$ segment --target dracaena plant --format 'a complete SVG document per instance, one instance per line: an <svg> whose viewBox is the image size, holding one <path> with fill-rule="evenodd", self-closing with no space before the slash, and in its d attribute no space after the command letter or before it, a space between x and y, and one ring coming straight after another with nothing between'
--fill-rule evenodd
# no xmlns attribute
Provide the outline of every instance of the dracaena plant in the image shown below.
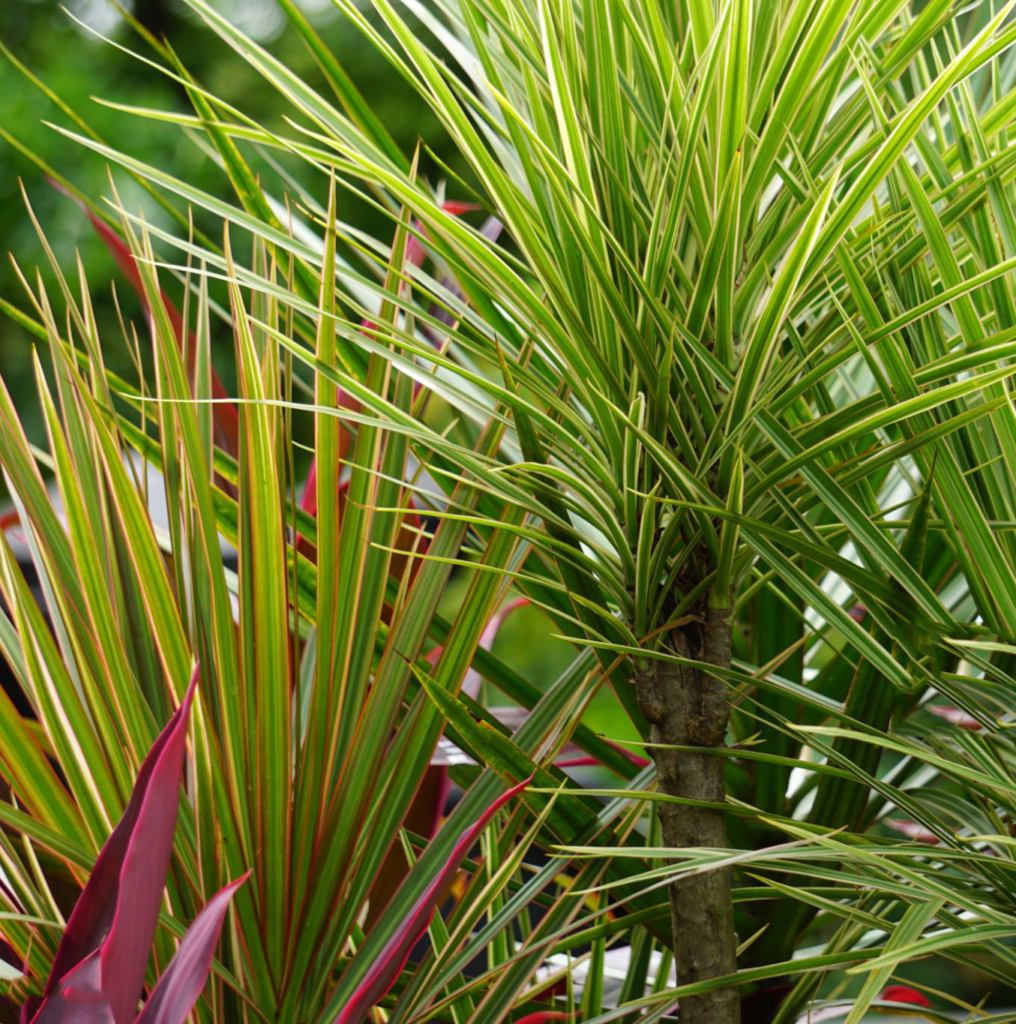
<svg viewBox="0 0 1016 1024"><path fill-rule="evenodd" d="M377 1003L424 1007L462 986L455 1013L473 1002L462 972L482 944L469 927L489 915L498 934L510 929L561 884L557 862L521 885L521 862L534 841L621 840L638 816L619 804L601 816L574 793L541 793L486 840L484 863L447 928L435 915L465 858L502 808L569 739L626 777L637 772L632 757L582 727L574 697L589 668L581 659L543 696L488 651L501 622L520 602L498 609L525 541L449 521L427 534L412 507L407 434L371 426L361 409L390 389L403 423L416 425L420 396L406 373L357 396L334 385L335 197L333 188L316 313L318 411L315 460L302 494L285 482L292 439L283 410L296 377L273 373L289 331L303 330L275 304L247 310L237 271L229 288L242 402L228 402L210 364L211 302L204 278L195 304L180 311L159 283L147 233L123 224L126 238L92 218L141 299L153 346L155 380L134 385L105 372L85 277L78 298L60 274L68 324L60 330L44 286L31 289L33 313L18 318L48 343L54 384L37 361L39 397L48 430L46 451L28 443L10 393L0 387L4 423L0 457L16 512L0 550L0 585L12 617L0 625L2 649L36 718L26 720L4 694L6 797L0 818L26 845L3 838L5 960L22 969L11 991L29 1020L156 1019L200 998L193 960L209 963L230 895L236 915L207 994L193 1009L200 1019L363 1021ZM487 740L449 735L427 687L456 692L503 737L500 719L476 704L481 671L527 710L508 759L485 771L448 765L483 764ZM510 982L492 988L507 1014L556 984L557 975L530 986L549 946L572 948L566 926L583 907L583 885L602 879L606 865L580 871L558 917L548 918ZM193 759L175 847L172 842L184 729L199 684ZM477 565L461 607L448 622L438 610L454 561ZM389 284L423 255L410 242L407 217L389 253ZM45 594L38 604L10 547L16 534L26 541ZM177 768L155 799L150 775L171 747ZM449 483L449 499L466 508L483 494L464 478ZM450 771L467 791L446 820L442 814ZM255 245L252 275L282 273L263 245ZM366 339L395 311L386 301L358 326ZM163 490L170 517L157 527L151 517L151 487ZM431 953L425 969L406 964L413 947L429 933ZM89 880L60 936L69 888ZM189 661L198 654L202 665L184 698ZM183 928L208 903L163 973ZM226 569L223 540L237 550L237 572ZM476 444L481 453L499 434L494 422ZM152 944L149 996L137 1010ZM567 778L548 764L553 790ZM164 883L166 904L152 943ZM359 425L340 425L335 408ZM439 557L413 561L420 549ZM252 879L234 895L236 878Z"/></svg>
<svg viewBox="0 0 1016 1024"><path fill-rule="evenodd" d="M402 917L430 892L464 825L492 802L502 781L533 777L523 804L448 921L434 917L429 952L399 972L387 1019L501 1022L542 992L585 1021L679 1017L700 1024L765 1019L791 1023L809 1006L850 1003L846 1019L859 1022L909 958L932 953L1006 977L1016 914L1006 883L1011 753L999 728L1013 680L1016 556L1011 540L1016 424L1010 394L1016 315L1012 159L1013 1L967 9L949 0L676 0L438 0L333 4L443 125L469 175L440 182L422 153L403 153L294 3L279 3L322 67L321 82L304 82L203 0L185 1L287 105L285 128L264 128L210 92L177 52L133 22L154 63L183 87L193 110L121 110L201 134L233 194L228 201L97 137L62 97L63 133L146 186L172 219L153 222L110 195L102 206L61 181L104 230L119 232L149 315L155 378L132 384L107 374L86 287L61 286L64 320L28 276L29 302L4 308L49 346L60 407L40 372L50 451L28 445L9 397L0 408L0 453L54 620L50 634L7 555L2 583L15 620L0 636L40 720L31 728L6 709L15 745L2 764L13 795L2 820L28 837L26 854L4 839L23 915L53 903L36 869L38 847L79 875L119 806L130 774L194 654L206 668L192 794L167 891L174 918L251 866L206 1014L248 1013L288 1022L361 1012L373 961L392 953ZM384 911L369 901L443 730L482 770L455 768L467 795L425 848L405 834L413 867ZM522 592L576 648L574 665L542 696L479 643L509 587ZM594 692L608 685L654 759L647 768L589 732L581 717ZM170 531L156 536L122 452L129 447L160 470L170 499ZM624 786L581 792L554 759L569 738L624 779ZM291 470L291 417L302 409L315 417L314 494L298 502ZM532 713L513 730L488 712L464 683L470 667ZM240 398L234 422L210 371L212 335L232 338ZM342 220L344 196L388 214L393 238L373 239ZM437 609L454 565L472 574L451 622ZM27 919L10 923L8 942L40 963L45 953ZM49 507L37 467L52 468L67 509L66 529ZM588 942L582 994L553 986ZM173 315L160 292L173 274L184 283L185 312ZM535 843L569 863L520 868L524 849ZM219 536L239 548L239 574L222 572ZM608 1000L603 982L617 952L624 980ZM482 951L487 969L468 978L463 967Z"/></svg>

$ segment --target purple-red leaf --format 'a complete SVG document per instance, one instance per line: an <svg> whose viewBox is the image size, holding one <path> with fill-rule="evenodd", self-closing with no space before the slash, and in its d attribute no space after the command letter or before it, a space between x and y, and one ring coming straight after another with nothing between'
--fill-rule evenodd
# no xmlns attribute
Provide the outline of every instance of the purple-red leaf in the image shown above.
<svg viewBox="0 0 1016 1024"><path fill-rule="evenodd" d="M140 769L128 806L100 853L90 877L68 921L43 994L43 1002L33 1018L33 1024L68 1024L85 1001L107 1003L116 1024L134 1022L171 856L179 804L179 794L189 718L197 681L197 668L183 702L155 742ZM92 1004L88 1020L102 1021L101 1010Z"/></svg>
<svg viewBox="0 0 1016 1024"><path fill-rule="evenodd" d="M170 965L162 975L137 1019L135 1024L183 1024L193 1008L205 985L226 913L235 890L249 878L250 871L218 892L204 907L186 933Z"/></svg>
<svg viewBox="0 0 1016 1024"><path fill-rule="evenodd" d="M115 1024L112 1007L101 989L101 971L100 950L97 949L61 979L62 1003L56 1013L60 1024ZM53 1003L47 1003L44 1009L48 1006L52 1007Z"/></svg>
<svg viewBox="0 0 1016 1024"><path fill-rule="evenodd" d="M406 962L413 947L426 931L433 917L440 894L457 870L461 861L497 811L507 802L526 788L532 779L527 779L509 790L495 801L474 824L462 832L448 859L421 894L386 944L346 1006L335 1020L335 1024L359 1024L365 1015L393 986Z"/></svg>

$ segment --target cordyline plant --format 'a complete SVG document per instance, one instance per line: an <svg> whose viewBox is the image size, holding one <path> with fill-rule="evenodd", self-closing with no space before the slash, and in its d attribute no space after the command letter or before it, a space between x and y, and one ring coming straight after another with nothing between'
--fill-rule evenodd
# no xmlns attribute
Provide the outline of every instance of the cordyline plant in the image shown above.
<svg viewBox="0 0 1016 1024"><path fill-rule="evenodd" d="M193 680L181 706L174 714L143 763L123 817L104 846L64 932L43 995L26 1003L21 1019L39 1023L75 1020L101 1022L127 1020L150 1024L183 1024L202 991L232 892L244 879L225 887L204 908L182 940L177 953L139 1014L137 1008L172 850L187 731L194 690Z"/></svg>
<svg viewBox="0 0 1016 1024"><path fill-rule="evenodd" d="M78 302L61 275L71 341L60 333L42 285L33 293L36 321L20 318L50 342L57 399L36 363L50 454L30 446L5 389L0 461L45 594L46 622L6 541L0 551L2 589L12 616L1 626L3 650L38 720L26 721L5 695L5 824L26 837L24 852L4 838L6 956L22 966L25 1020L68 1021L107 1011L118 1024L137 1017L151 936L164 884L171 913L154 942L156 968L172 954L175 921L192 919L206 892L220 927L232 886L213 896L222 880L254 875L237 896L234 946L217 967L215 992L195 1010L201 1018L360 1021L400 982L410 951L430 929L432 963L400 1006L432 1003L482 947L467 926L499 907L501 932L558 884L556 862L522 888L518 872L530 844L553 822L548 841L624 837L635 816L623 806L602 818L585 802L555 814L551 793L533 797L534 820L519 819L491 845L452 935L432 920L462 862L500 809L528 783L503 791L503 780L538 768L526 751L555 750L573 737L594 760L634 773L631 758L581 727L573 700L581 663L543 697L489 654L484 672L523 703L535 704L500 771L458 773L468 792L441 826L449 758L437 745L444 725L424 687L454 687L473 708L480 678L470 663L488 650L510 605L498 612L506 581L499 572L477 572L454 622L437 614L452 560L412 566L405 556L417 548L458 553L468 528L450 522L426 536L405 498L406 448L361 426L354 439L322 412L308 494L286 498L279 450L288 434L266 365L278 364L279 307L264 311L264 322L247 312L233 283L235 337L245 399L239 406L194 404L192 395L223 393L208 360L211 301L202 285L194 335L158 284L143 242L126 229L138 257L102 224L97 225L142 298L154 340L156 417L147 423L148 394L104 373L87 287ZM140 1009L140 1020L177 1020L181 996L197 999L192 962L190 931ZM505 1013L540 993L521 993L548 945L573 947L562 928L583 906L583 886L604 876L604 863L579 872L564 920L549 921L525 970L498 991ZM198 678L202 697L187 796L168 877L186 718ZM114 818L122 812L58 944L62 886L84 877ZM474 540L478 561L496 570L514 564L518 540L499 545L481 535ZM154 724L169 714L193 651L205 659L179 710L153 747ZM149 776L169 737L178 769L153 803ZM152 524L149 486L165 489L170 529ZM333 284L320 296L318 351L326 350ZM417 258L403 229L392 251L399 267ZM201 915L195 924L209 958L219 932ZM126 455L130 449L162 471L154 485ZM58 516L39 468L52 470L66 523ZM238 572L225 569L221 537L238 549ZM411 423L414 387L406 376L397 385ZM420 831L398 856L400 825ZM114 409L121 396L143 416L139 421ZM357 399L332 393L330 402L357 411ZM553 790L567 779L553 768L548 776ZM135 798L123 808L138 764ZM340 480L345 460L362 467ZM141 817L157 836L140 835ZM141 877L127 869L145 858Z"/></svg>
<svg viewBox="0 0 1016 1024"><path fill-rule="evenodd" d="M1014 965L1012 745L998 726L1016 688L1016 416L1008 381L1016 371L1016 230L1009 131L1016 112L1013 5L897 0L373 0L373 18L350 0L333 3L442 123L470 176L440 185L397 146L295 4L279 3L322 67L322 82L304 82L203 0L186 1L289 105L285 131L262 127L206 90L171 46L135 26L157 65L184 88L194 111L119 109L196 133L235 196L226 201L101 140L63 99L48 93L73 126L60 131L143 184L163 204L157 220L77 194L142 294L153 348L154 378L133 384L108 374L86 284L59 279L64 317L26 274L29 301L3 308L49 347L54 385L38 372L49 451L28 444L9 396L0 392L0 458L41 581L50 629L5 546L0 581L14 621L0 620L0 642L39 720L30 724L4 703L6 941L25 962L24 992L47 976L61 906L46 877L80 883L126 801L130 780L199 657L202 667L193 761L150 980L204 900L248 869L200 1020L358 1021L380 1000L389 1021L655 1020L675 1010L684 1022L793 1021L810 1006L841 1005L850 1024L893 998L892 975L906 960L936 953L1005 981ZM574 664L542 695L481 643L510 588L526 596L576 648ZM406 961L456 861L508 782L533 779L448 918L432 917L427 950ZM646 768L582 724L588 701L608 685L654 757ZM442 730L476 765L451 768L466 794L428 843L445 767L431 764ZM558 756L569 739L625 780L623 788L579 789ZM154 531L128 449L161 471L170 529ZM316 464L307 491L293 477L292 417L313 414ZM371 238L342 221L347 196L391 217L394 241ZM236 409L211 372L211 340L231 336L239 382ZM480 675L531 713L508 726L478 702ZM450 622L438 610L454 566L470 581ZM53 512L40 470L53 472L67 524ZM220 538L238 548L238 573L223 570ZM604 983L617 953L624 982L609 994ZM558 859L522 865L534 845Z"/></svg>

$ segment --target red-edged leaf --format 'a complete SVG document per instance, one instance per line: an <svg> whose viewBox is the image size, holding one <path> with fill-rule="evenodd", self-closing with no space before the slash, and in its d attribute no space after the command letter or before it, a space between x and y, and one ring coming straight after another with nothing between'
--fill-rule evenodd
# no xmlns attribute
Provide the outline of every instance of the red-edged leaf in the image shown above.
<svg viewBox="0 0 1016 1024"><path fill-rule="evenodd" d="M300 504L304 511L315 514L317 506L316 477L316 459L312 459ZM421 242L414 235L408 239L405 259L408 265L419 267L426 257L426 252ZM479 208L475 203L446 201L441 208L455 217ZM361 410L362 406L358 399L339 389L337 407L356 413ZM345 460L353 435L340 424L339 443L339 459ZM378 331L377 324L366 318L359 323L361 331L369 333ZM491 220L499 226L492 237L496 238L500 230L500 222ZM420 386L417 382L414 386L414 394L418 393ZM490 228L485 224L484 231L489 236Z"/></svg>
<svg viewBox="0 0 1016 1024"><path fill-rule="evenodd" d="M396 550L391 559L389 573L396 580L400 582L408 571L413 579L420 568L420 560L410 556L415 552L427 552L428 540L421 536L423 524L411 499L394 544ZM316 517L317 499L316 465L312 462L300 506L306 511ZM316 563L317 556L315 547L302 535L297 535L297 549L311 561ZM338 487L340 528L350 482L346 479ZM383 611L385 622L390 624L392 609L386 602Z"/></svg>
<svg viewBox="0 0 1016 1024"><path fill-rule="evenodd" d="M78 1006L100 993L116 1024L129 1024L135 1018L172 852L189 718L197 681L197 668L183 702L153 745L140 770L126 811L101 851L91 875L71 915L53 963L40 1008L33 1018L33 1024L67 1024ZM99 1015L87 1019L100 1021Z"/></svg>
<svg viewBox="0 0 1016 1024"><path fill-rule="evenodd" d="M480 834L500 808L529 785L531 779L527 779L507 791L488 808L476 823L462 832L448 859L417 900L381 952L354 993L350 1001L335 1020L335 1024L360 1024L365 1015L393 986L406 962L413 947L426 931L432 919L441 893Z"/></svg>
<svg viewBox="0 0 1016 1024"><path fill-rule="evenodd" d="M570 1020L572 1015L558 1011L541 1011L530 1014L518 1019L514 1024L547 1024L552 1021Z"/></svg>
<svg viewBox="0 0 1016 1024"><path fill-rule="evenodd" d="M211 968L212 959L232 896L236 890L250 875L249 871L241 877L223 888L206 904L188 930L169 966L162 975L137 1019L135 1024L184 1024L202 991Z"/></svg>
<svg viewBox="0 0 1016 1024"><path fill-rule="evenodd" d="M922 993L905 985L893 985L887 987L881 994L880 999L885 1001L912 1004L927 1008L932 1006L931 1001Z"/></svg>
<svg viewBox="0 0 1016 1024"><path fill-rule="evenodd" d="M316 456L311 462L305 482L300 504L301 509L316 517L317 505L317 481ZM362 404L354 397L339 388L337 398L337 407L356 413L362 409ZM347 458L349 448L352 442L352 435L340 421L338 458L343 461Z"/></svg>
<svg viewBox="0 0 1016 1024"><path fill-rule="evenodd" d="M87 216L97 234L111 253L144 307L150 313L147 298L134 256L118 234L55 180L49 179L51 186L73 199ZM211 378L213 404L212 409L215 442L223 450L235 456L239 448L239 419L236 407L231 401L217 374L212 369ZM179 311L163 289L161 293L162 302L182 352L186 341L186 359L189 367L193 368L195 364L197 339L194 333L187 328Z"/></svg>
<svg viewBox="0 0 1016 1024"><path fill-rule="evenodd" d="M432 838L438 831L450 789L450 781L447 759L440 739L429 768L423 775L403 823L403 827L427 838ZM364 927L369 931L377 920L408 872L408 864L397 839L391 845L371 887L368 914ZM491 618L480 638L480 647L490 650L499 630L507 618L518 608L529 603L527 599L519 598L509 603ZM470 667L467 671L462 687L463 691L474 699L478 696L481 680L480 674ZM444 648L437 646L428 653L427 658L434 665L440 657Z"/></svg>

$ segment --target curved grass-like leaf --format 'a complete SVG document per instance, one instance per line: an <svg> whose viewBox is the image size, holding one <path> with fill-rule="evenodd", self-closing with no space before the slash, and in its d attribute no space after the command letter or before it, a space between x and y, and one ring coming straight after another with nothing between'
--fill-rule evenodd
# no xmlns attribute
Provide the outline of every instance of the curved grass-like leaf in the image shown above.
<svg viewBox="0 0 1016 1024"><path fill-rule="evenodd" d="M368 1010L379 1002L395 982L416 943L426 930L435 912L440 895L458 868L461 861L500 808L526 788L531 780L527 779L513 787L494 801L473 825L462 832L447 862L429 883L421 895L405 913L403 922L391 937L350 1000L335 1019L334 1024L360 1024Z"/></svg>

